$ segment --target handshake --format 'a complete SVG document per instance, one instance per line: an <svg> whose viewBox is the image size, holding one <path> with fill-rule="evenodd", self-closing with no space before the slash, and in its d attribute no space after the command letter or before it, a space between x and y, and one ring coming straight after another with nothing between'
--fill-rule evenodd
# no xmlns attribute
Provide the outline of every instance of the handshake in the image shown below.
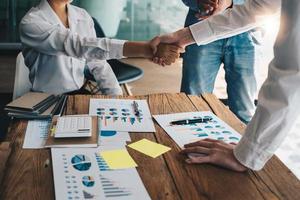
<svg viewBox="0 0 300 200"><path fill-rule="evenodd" d="M149 41L138 42L134 41L129 41L125 42L123 49L123 56L128 57L133 57L148 58L153 61L153 62L163 66L172 64L180 57L180 53L183 53L186 46L194 43L195 42L189 29L190 28L184 28L175 32L159 36L158 36Z"/></svg>
<svg viewBox="0 0 300 200"><path fill-rule="evenodd" d="M189 28L184 28L175 32L155 37L147 43L151 46L150 47L152 52L152 57L149 58L155 63L163 66L172 64L173 63L180 57L180 53L184 53L185 49L185 47L189 45L194 43L194 40L191 33Z"/></svg>
<svg viewBox="0 0 300 200"><path fill-rule="evenodd" d="M161 65L161 66L170 65L176 61L180 56L180 52L181 53L185 52L183 48L176 45L174 44L160 43L155 47L157 48L152 48L153 53L153 57L149 59L151 60L155 63Z"/></svg>

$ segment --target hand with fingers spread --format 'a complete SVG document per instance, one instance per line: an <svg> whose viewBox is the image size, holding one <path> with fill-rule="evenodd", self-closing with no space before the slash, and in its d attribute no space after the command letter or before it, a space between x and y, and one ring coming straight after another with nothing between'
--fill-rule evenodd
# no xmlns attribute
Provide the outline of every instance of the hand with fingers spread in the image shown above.
<svg viewBox="0 0 300 200"><path fill-rule="evenodd" d="M181 153L186 154L201 154L201 156L189 156L189 158L185 160L187 163L192 164L198 164L207 163L223 167L234 171L243 172L247 170L247 168L238 161L235 157L233 153L233 150L236 144L228 144L222 141L210 139L205 139L192 143L184 145L185 149L181 151Z"/></svg>

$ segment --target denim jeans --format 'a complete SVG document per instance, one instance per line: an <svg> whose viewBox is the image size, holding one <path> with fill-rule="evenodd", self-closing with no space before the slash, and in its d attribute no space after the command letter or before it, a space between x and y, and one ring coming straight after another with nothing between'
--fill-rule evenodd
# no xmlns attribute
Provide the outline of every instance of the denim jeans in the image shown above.
<svg viewBox="0 0 300 200"><path fill-rule="evenodd" d="M225 39L219 40L206 45L198 46L196 44L188 46L183 57L183 73L181 87L181 91L190 94L196 95L206 93L212 93L214 88L215 80L220 67L222 63L224 64L225 78L227 84L228 104L231 111L237 115L243 122L248 123L254 114L255 108L254 102L257 91L257 82L255 74L255 66L259 60L260 53L259 49L260 45L259 41L254 37L255 31L251 31Z"/></svg>

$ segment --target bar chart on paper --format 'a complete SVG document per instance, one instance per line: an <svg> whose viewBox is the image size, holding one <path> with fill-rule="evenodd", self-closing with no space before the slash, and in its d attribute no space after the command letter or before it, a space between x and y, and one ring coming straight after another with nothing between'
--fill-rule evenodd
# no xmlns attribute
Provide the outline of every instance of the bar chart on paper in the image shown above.
<svg viewBox="0 0 300 200"><path fill-rule="evenodd" d="M102 192L103 192L105 199L112 200L139 200L141 199L146 200L150 200L150 198L142 184L141 185L142 182L136 170L134 169L129 169L125 170L111 171L101 173L100 178Z"/></svg>
<svg viewBox="0 0 300 200"><path fill-rule="evenodd" d="M51 148L55 191L56 199L86 199L101 200L105 199L120 200L143 199L147 200L150 199L149 195L142 182L136 169L130 169L114 170L110 169L104 159L100 156L100 152L104 150L111 150L112 147L107 147L103 148Z"/></svg>
<svg viewBox="0 0 300 200"><path fill-rule="evenodd" d="M155 130L150 111L146 100L131 100L109 99L91 99L90 101L89 114L93 116L98 116L101 123L101 130L108 130L136 132L155 132ZM138 105L136 110L134 105L134 101Z"/></svg>

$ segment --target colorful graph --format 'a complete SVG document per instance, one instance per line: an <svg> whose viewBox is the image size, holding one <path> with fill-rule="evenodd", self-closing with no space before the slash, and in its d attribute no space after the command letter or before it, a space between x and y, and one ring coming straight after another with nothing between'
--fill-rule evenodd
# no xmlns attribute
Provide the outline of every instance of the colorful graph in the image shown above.
<svg viewBox="0 0 300 200"><path fill-rule="evenodd" d="M71 162L73 166L76 170L82 171L86 171L90 169L91 165L91 161L90 158L84 155L74 155L76 156L72 157Z"/></svg>
<svg viewBox="0 0 300 200"><path fill-rule="evenodd" d="M101 136L108 137L110 137L115 135L118 133L115 131L101 131Z"/></svg>
<svg viewBox="0 0 300 200"><path fill-rule="evenodd" d="M128 196L132 195L132 194L129 190L124 187L121 187L116 184L117 183L113 181L107 178L106 178L102 175L100 175L100 179L102 187L104 191L104 194L106 198L116 198L116 199L121 197Z"/></svg>
<svg viewBox="0 0 300 200"><path fill-rule="evenodd" d="M95 181L93 177L89 176L84 176L82 179L82 184L87 187L93 187L95 183Z"/></svg>
<svg viewBox="0 0 300 200"><path fill-rule="evenodd" d="M184 125L173 125L169 126L171 127L178 132L182 132L184 134L192 134L200 138L205 138L212 137L215 139L230 142L237 142L239 141L239 137L233 136L233 132L229 130L227 130L224 124L220 124L222 123L213 117L215 116L205 116L201 118L206 118L213 119L205 123L199 123ZM192 117L193 118L200 118L202 117L196 116Z"/></svg>
<svg viewBox="0 0 300 200"><path fill-rule="evenodd" d="M90 193L88 193L88 192L83 190L83 193L84 199L94 199L95 195L94 195Z"/></svg>
<svg viewBox="0 0 300 200"><path fill-rule="evenodd" d="M95 153L95 156L97 161L98 167L100 171L110 171L110 168L109 167L102 157L97 153Z"/></svg>
<svg viewBox="0 0 300 200"><path fill-rule="evenodd" d="M106 126L110 123L114 123L119 121L117 120L120 120L125 123L129 123L132 125L133 125L138 122L138 123L142 123L143 118L142 117L143 115L142 110L139 110L139 116L135 116L134 111L131 107L131 109L126 108L122 108L119 110L116 108L97 108L97 114L104 124Z"/></svg>
<svg viewBox="0 0 300 200"><path fill-rule="evenodd" d="M89 114L92 116L98 116L99 120L99 124L101 124L101 130L113 130L127 132L154 132L155 130L148 104L146 100L136 100L114 99L90 99Z"/></svg>
<svg viewBox="0 0 300 200"><path fill-rule="evenodd" d="M191 112L187 113L181 113L153 116L158 122L168 133L180 146L184 146L184 144L196 141L202 139L210 138L212 139L221 140L227 143L231 143L232 142L237 143L241 137L239 133L238 133L223 121L216 116L210 112ZM192 124L172 125L171 122L188 119L197 119L195 118L210 119L205 122L201 122Z"/></svg>

